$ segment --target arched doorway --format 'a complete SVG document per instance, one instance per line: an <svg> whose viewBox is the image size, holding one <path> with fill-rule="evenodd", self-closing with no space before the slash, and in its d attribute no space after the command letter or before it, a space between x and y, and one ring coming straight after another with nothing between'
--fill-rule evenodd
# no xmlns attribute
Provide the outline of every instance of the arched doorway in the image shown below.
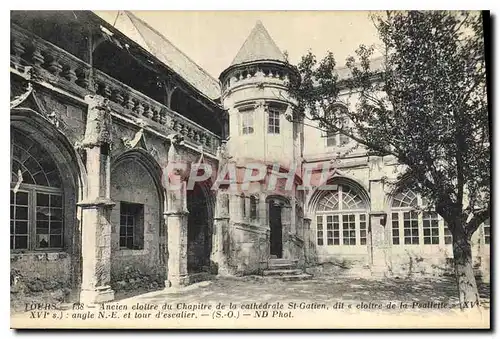
<svg viewBox="0 0 500 339"><path fill-rule="evenodd" d="M212 200L207 185L200 183L196 183L192 190L187 190L187 208L189 212L188 216L187 249L187 257L188 273L193 273L208 272L210 269L210 257L212 246Z"/></svg>
<svg viewBox="0 0 500 339"><path fill-rule="evenodd" d="M280 197L267 197L268 215L268 220L270 232L270 254L271 258L283 258L283 209L290 205L288 203L284 198Z"/></svg>

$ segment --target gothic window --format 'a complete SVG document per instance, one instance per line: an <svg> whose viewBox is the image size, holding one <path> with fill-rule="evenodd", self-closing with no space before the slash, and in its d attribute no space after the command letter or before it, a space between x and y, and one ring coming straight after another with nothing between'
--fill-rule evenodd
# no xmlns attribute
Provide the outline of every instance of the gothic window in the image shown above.
<svg viewBox="0 0 500 339"><path fill-rule="evenodd" d="M426 210L420 214L416 208L420 206L425 210L427 203L411 190L406 191L400 192L393 196L391 207L392 211L391 215L392 237L392 241L393 245L428 245L451 244L451 234L445 224L443 219L434 211Z"/></svg>
<svg viewBox="0 0 500 339"><path fill-rule="evenodd" d="M22 132L12 129L11 138L11 157L10 224L10 246L12 250L59 249L63 247L63 191L59 172L55 163L50 155L41 145Z"/></svg>
<svg viewBox="0 0 500 339"><path fill-rule="evenodd" d="M254 130L254 113L252 109L246 109L248 110L244 110L240 111L241 115L242 130L242 134L246 135L247 134L253 134Z"/></svg>
<svg viewBox="0 0 500 339"><path fill-rule="evenodd" d="M144 217L144 206L141 204L122 202L120 204L120 240L119 238L120 248L127 249L143 249Z"/></svg>
<svg viewBox="0 0 500 339"><path fill-rule="evenodd" d="M327 191L318 203L316 222L317 234L317 244L320 246L324 245L331 246L343 246L366 245L367 233L367 212L368 206L361 196L354 190L346 185L338 185L338 189L334 191ZM326 234L324 231L326 225Z"/></svg>
<svg viewBox="0 0 500 339"><path fill-rule="evenodd" d="M271 134L279 134L280 132L280 114L279 110L275 108L269 107L268 110L268 133Z"/></svg>

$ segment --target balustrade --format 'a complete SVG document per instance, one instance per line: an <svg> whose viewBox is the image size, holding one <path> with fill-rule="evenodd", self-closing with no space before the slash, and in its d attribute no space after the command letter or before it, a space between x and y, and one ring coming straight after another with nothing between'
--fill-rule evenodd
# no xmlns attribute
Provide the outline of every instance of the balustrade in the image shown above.
<svg viewBox="0 0 500 339"><path fill-rule="evenodd" d="M236 70L232 73L226 82L225 87L227 88L237 84L243 84L247 82L253 82L259 78L265 81L280 84L284 84L289 78L289 71L283 68L274 67L268 66L262 65L264 66L254 66Z"/></svg>
<svg viewBox="0 0 500 339"><path fill-rule="evenodd" d="M35 71L45 71L57 78L61 78L84 89L88 89L90 69L90 65L56 46L36 36L21 28L16 27L11 30L11 43L13 55L12 59L14 67L30 65L35 67Z"/></svg>
<svg viewBox="0 0 500 339"><path fill-rule="evenodd" d="M198 146L202 146L207 153L216 155L216 150L220 143L220 139L217 135L138 91L122 83L99 70L93 68L87 63L70 54L62 49L48 42L17 26L13 25L11 31L11 66L15 68L26 66L34 66L34 78L52 78L67 88L78 88L82 95L94 92L110 100L117 113L128 114L141 118L168 134L172 129L184 136L186 142Z"/></svg>

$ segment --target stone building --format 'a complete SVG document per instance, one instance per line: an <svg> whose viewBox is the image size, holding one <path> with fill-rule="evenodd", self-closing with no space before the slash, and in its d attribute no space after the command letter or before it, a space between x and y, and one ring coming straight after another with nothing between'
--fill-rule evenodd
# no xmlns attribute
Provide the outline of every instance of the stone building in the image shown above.
<svg viewBox="0 0 500 339"><path fill-rule="evenodd" d="M26 292L42 292L62 289L75 293L66 297L92 303L113 300L115 290L145 286L159 288L183 285L215 275L262 274L273 268L302 268L327 262L340 262L378 274L404 274L410 270L430 270L434 267L444 267L452 255L451 238L442 220L433 212L414 212L421 199L411 192L393 192L383 178L394 178L401 168L390 158L368 157L362 149L346 152L353 142L341 135L323 135L319 130L290 118L293 103L286 91L286 81L297 74L259 21L233 60L217 81L146 23L127 12L120 12L113 26L90 11L49 12L12 11L11 16L11 238L11 286L14 299ZM236 191L226 184L214 188L215 176L189 184L189 177L200 163L218 173L230 163L236 170ZM478 266L489 273L489 223L474 234L474 253ZM244 177L256 163L266 168L266 175L245 185ZM305 177L312 177L313 185L305 185ZM333 189L318 189L328 183Z"/></svg>

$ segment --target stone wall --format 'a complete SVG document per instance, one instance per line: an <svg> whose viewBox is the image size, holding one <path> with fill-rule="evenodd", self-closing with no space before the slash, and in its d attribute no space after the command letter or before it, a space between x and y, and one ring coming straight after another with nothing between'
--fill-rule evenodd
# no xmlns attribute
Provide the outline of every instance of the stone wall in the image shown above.
<svg viewBox="0 0 500 339"><path fill-rule="evenodd" d="M258 226L235 222L230 222L230 243L228 263L234 274L256 274L267 265L267 261L269 257L269 241L268 230Z"/></svg>
<svg viewBox="0 0 500 339"><path fill-rule="evenodd" d="M158 191L152 178L145 167L132 159L118 162L112 172L111 181L111 198L116 204L111 213L112 232L111 241L112 250L111 255L111 282L118 290L125 289L143 282L146 286L156 287L165 280L166 264L161 264L159 249L159 228L162 221L160 200L158 195ZM142 248L135 249L121 248L119 243L120 231L120 205L121 201L132 203L143 204L143 212L144 238Z"/></svg>
<svg viewBox="0 0 500 339"><path fill-rule="evenodd" d="M69 254L62 252L55 252L53 253L13 253L10 260L11 264L10 278L11 290L11 305L15 310L19 310L23 308L25 303L30 303L39 299L49 303L56 303L67 302L74 298L71 297L72 282L71 279L71 258Z"/></svg>

